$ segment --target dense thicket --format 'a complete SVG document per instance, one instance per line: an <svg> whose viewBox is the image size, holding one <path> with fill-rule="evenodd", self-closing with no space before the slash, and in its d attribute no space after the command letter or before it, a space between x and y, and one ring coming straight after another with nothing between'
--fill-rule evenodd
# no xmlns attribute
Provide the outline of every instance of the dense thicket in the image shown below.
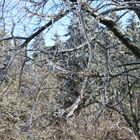
<svg viewBox="0 0 140 140"><path fill-rule="evenodd" d="M68 0L64 1L59 0L53 1L42 1L44 0L32 1L28 0L24 1L20 0L19 2L13 1L8 4L8 0L1 0L1 5L0 38L0 45L1 49L0 58L0 139L32 139L49 140L53 139L58 140L82 140L86 139L105 140L136 140L140 139L140 45L140 34L139 9L140 5L139 1L123 0L78 0L73 2ZM51 45L48 45L48 38L51 38Z"/></svg>

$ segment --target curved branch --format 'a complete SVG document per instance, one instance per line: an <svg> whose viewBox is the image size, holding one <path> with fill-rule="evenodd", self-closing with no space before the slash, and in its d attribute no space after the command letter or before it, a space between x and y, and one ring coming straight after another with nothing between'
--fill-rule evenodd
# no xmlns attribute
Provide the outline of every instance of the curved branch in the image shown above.
<svg viewBox="0 0 140 140"><path fill-rule="evenodd" d="M14 36L13 37L9 37L0 39L0 43L1 42L8 40L15 39L19 39L26 40L28 38L26 37Z"/></svg>
<svg viewBox="0 0 140 140"><path fill-rule="evenodd" d="M135 11L140 10L140 7L135 7L137 6L133 7L135 6L117 6L119 7L115 7L102 12L100 15L105 15L111 12L119 11L124 10L137 10Z"/></svg>
<svg viewBox="0 0 140 140"><path fill-rule="evenodd" d="M134 0L136 1L130 0L124 0L127 4L131 6L132 5L135 7L140 7L140 2L139 0ZM139 19L140 21L140 9L133 9L134 13L135 12ZM138 3L139 5L137 5Z"/></svg>
<svg viewBox="0 0 140 140"><path fill-rule="evenodd" d="M29 36L20 47L20 49L27 45L28 43L42 32L54 23L62 18L71 11L69 10L65 11L61 10L56 16L43 26L34 33Z"/></svg>

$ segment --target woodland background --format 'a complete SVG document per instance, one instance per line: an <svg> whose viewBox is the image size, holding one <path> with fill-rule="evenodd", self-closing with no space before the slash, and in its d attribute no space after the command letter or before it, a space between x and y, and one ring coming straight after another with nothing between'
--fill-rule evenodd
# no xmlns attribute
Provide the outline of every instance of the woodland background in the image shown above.
<svg viewBox="0 0 140 140"><path fill-rule="evenodd" d="M140 1L138 0L61 0L4 0L0 0L0 139L4 140L140 140ZM51 35L51 40L47 40ZM55 33L51 33L52 29Z"/></svg>

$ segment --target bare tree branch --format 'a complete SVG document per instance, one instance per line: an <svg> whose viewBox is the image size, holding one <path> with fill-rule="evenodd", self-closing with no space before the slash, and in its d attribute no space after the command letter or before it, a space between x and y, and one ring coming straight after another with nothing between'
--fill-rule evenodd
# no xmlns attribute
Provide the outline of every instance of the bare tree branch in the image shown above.
<svg viewBox="0 0 140 140"><path fill-rule="evenodd" d="M84 3L82 7L83 10L87 12L95 18L98 18L100 22L101 23L106 26L109 30L111 30L118 39L131 51L134 55L140 59L140 48L132 41L131 40L129 36L128 37L127 33L122 30L112 19L106 16L98 16L101 15L97 12L95 12L95 10L88 5Z"/></svg>

